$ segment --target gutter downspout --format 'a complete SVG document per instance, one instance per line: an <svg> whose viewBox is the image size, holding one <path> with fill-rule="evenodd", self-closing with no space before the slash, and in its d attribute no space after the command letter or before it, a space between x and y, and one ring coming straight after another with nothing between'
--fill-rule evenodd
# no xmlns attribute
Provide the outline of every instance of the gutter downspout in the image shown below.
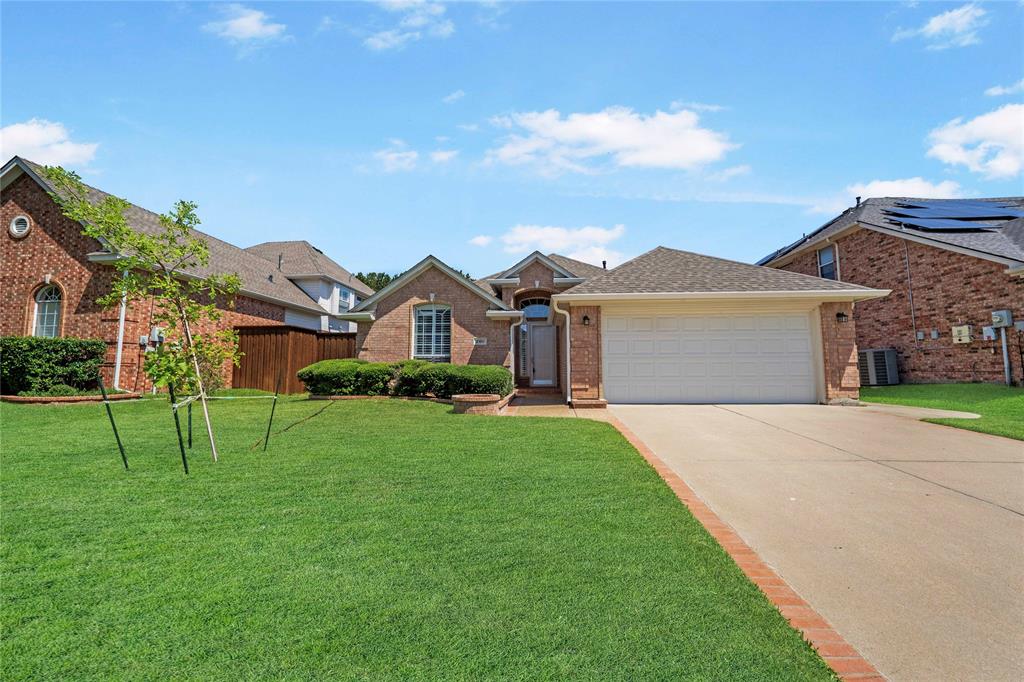
<svg viewBox="0 0 1024 682"><path fill-rule="evenodd" d="M570 313L558 307L559 301L552 300L552 307L555 311L565 316L566 340L565 346L566 350L566 400L567 404L571 404L572 400L571 367L571 320Z"/></svg>
<svg viewBox="0 0 1024 682"><path fill-rule="evenodd" d="M117 390L121 390L120 383L120 378L121 370L126 317L127 296L123 295L120 302L118 330L113 381L113 387ZM128 272L123 270L122 277L124 279L128 276Z"/></svg>
<svg viewBox="0 0 1024 682"><path fill-rule="evenodd" d="M907 240L903 240L905 263L908 287L908 299L910 308L912 323L912 327L914 335L914 343L917 348L921 345L917 338L917 329L912 280L909 257L909 252Z"/></svg>
<svg viewBox="0 0 1024 682"><path fill-rule="evenodd" d="M510 344L509 348L510 358L510 369L513 379L513 383L515 386L516 374L516 359L515 336L515 330L522 320L515 320L510 324L509 333L509 338Z"/></svg>

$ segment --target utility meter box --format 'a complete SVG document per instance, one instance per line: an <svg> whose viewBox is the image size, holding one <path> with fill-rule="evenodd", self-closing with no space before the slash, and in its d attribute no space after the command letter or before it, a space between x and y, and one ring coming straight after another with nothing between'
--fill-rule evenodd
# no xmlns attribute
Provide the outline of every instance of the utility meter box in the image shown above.
<svg viewBox="0 0 1024 682"><path fill-rule="evenodd" d="M1012 314L1010 310L1000 310L991 312L992 326L996 328L1000 328L1011 327L1013 324Z"/></svg>
<svg viewBox="0 0 1024 682"><path fill-rule="evenodd" d="M982 328L982 336L983 340L988 341L992 341L996 340L996 334L995 327L991 326L986 326Z"/></svg>
<svg viewBox="0 0 1024 682"><path fill-rule="evenodd" d="M971 325L961 325L959 326L955 326L951 328L953 343L958 344L964 344L972 342Z"/></svg>

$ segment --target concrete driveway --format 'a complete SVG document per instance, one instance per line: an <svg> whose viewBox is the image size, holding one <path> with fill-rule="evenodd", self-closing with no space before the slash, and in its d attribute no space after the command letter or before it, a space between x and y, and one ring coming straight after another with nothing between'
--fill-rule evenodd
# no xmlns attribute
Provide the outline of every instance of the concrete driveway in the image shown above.
<svg viewBox="0 0 1024 682"><path fill-rule="evenodd" d="M777 572L879 670L892 680L1024 680L1024 442L925 423L908 417L868 408L812 406L650 406L608 408L670 467Z"/></svg>

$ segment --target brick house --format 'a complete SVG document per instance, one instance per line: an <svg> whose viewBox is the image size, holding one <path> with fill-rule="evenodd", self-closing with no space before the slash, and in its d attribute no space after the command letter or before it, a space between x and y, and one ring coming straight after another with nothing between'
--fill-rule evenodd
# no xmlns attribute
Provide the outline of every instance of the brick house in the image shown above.
<svg viewBox="0 0 1024 682"><path fill-rule="evenodd" d="M904 198L871 198L857 204L812 233L762 259L758 264L893 291L888 297L860 302L854 311L859 349L896 349L900 380L908 382L1005 382L1008 374L1012 382L1024 383L1024 217L1024 198L999 199L939 200ZM1016 324L1006 329L1006 353L1004 358L1001 330L985 331L992 323L992 311L1010 310ZM970 326L970 335L954 339L954 327Z"/></svg>
<svg viewBox="0 0 1024 682"><path fill-rule="evenodd" d="M48 193L52 189L43 177L41 166L15 156L3 166L0 188L0 220L6 228L0 246L0 335L60 336L101 339L109 346L102 372L108 385L131 391L144 391L151 387L141 367L144 354L155 348L151 340L153 302L141 301L105 310L94 301L110 291L113 279L122 275L112 266L115 257L98 242L82 234L81 225L65 217ZM211 272L238 273L243 283L241 292L218 324L224 327L285 324L320 330L325 310L271 260L200 232L210 247L210 266L195 273L201 276ZM125 212L130 226L141 231L153 233L161 230L157 215L134 205ZM98 201L106 195L98 189L88 188ZM230 381L231 367L225 366L225 378ZM363 285L362 294L373 293Z"/></svg>
<svg viewBox="0 0 1024 682"><path fill-rule="evenodd" d="M431 255L341 317L357 323L357 357L375 362L414 358L459 363L500 364L511 370L519 386L556 391L579 406L621 403L782 402L835 402L857 398L859 389L852 303L886 295L886 291L659 247L609 271L556 254L533 253L504 271L474 282Z"/></svg>

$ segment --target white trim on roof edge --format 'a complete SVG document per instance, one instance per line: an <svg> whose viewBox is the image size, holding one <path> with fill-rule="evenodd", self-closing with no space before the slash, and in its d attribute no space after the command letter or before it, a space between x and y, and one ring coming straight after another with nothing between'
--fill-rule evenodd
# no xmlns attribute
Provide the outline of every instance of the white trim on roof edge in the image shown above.
<svg viewBox="0 0 1024 682"><path fill-rule="evenodd" d="M511 275L517 275L521 270L534 261L539 261L547 267L553 270L556 274L560 273L564 276L569 278L573 277L573 273L570 272L563 267L559 265L539 251L535 251L530 254L514 265L501 273L497 279L505 278Z"/></svg>
<svg viewBox="0 0 1024 682"><path fill-rule="evenodd" d="M433 255L428 256L380 290L365 299L349 312L361 312L366 310L430 268L436 268L465 287L501 310L513 310L503 302L488 293L472 281L462 275Z"/></svg>
<svg viewBox="0 0 1024 682"><path fill-rule="evenodd" d="M872 289L858 289L856 290L807 290L785 291L734 291L712 292L657 292L635 293L581 294L566 293L552 295L552 300L572 302L671 300L731 300L754 299L797 299L827 301L856 301L885 297L892 290Z"/></svg>
<svg viewBox="0 0 1024 682"><path fill-rule="evenodd" d="M341 320L357 322L366 321L372 322L376 320L375 314L375 310L370 311L358 312L348 312L335 315L336 318Z"/></svg>

